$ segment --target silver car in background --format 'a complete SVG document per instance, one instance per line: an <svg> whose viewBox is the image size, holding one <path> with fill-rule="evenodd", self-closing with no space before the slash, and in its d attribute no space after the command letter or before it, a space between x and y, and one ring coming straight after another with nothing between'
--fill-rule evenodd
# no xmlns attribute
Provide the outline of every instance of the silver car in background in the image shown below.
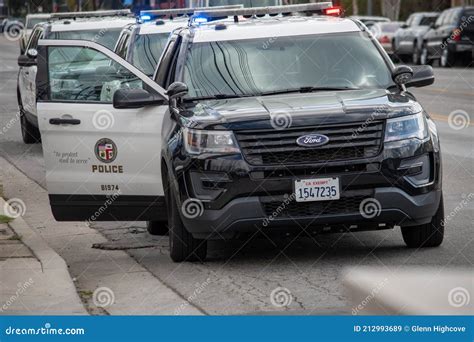
<svg viewBox="0 0 474 342"><path fill-rule="evenodd" d="M416 12L418 13L413 13L395 34L393 42L394 42L393 47L394 52L400 59L412 62L415 64L420 64L420 59L423 37L430 28L435 22L439 15L437 12Z"/></svg>
<svg viewBox="0 0 474 342"><path fill-rule="evenodd" d="M403 23L395 21L389 22L379 22L374 24L369 28L373 35L377 39L384 49L389 55L393 55L393 39L396 31L400 28Z"/></svg>

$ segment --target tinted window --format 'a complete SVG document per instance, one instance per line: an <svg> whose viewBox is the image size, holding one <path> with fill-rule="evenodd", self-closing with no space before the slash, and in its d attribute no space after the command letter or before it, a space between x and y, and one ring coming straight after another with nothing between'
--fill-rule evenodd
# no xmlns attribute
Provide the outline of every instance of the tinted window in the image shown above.
<svg viewBox="0 0 474 342"><path fill-rule="evenodd" d="M212 96L217 94L238 95L253 95L264 92L305 87L329 87L386 88L392 84L389 70L382 56L372 41L358 32L338 34L298 36L229 41L196 43L192 45L185 65L184 82L188 84L190 97Z"/></svg>
<svg viewBox="0 0 474 342"><path fill-rule="evenodd" d="M114 92L118 89L123 88L142 88L142 82L136 76L108 57L96 50L78 47L48 47L48 75L50 100L57 101L62 101L99 102L108 103L112 102Z"/></svg>
<svg viewBox="0 0 474 342"><path fill-rule="evenodd" d="M52 32L49 39L54 39L77 40L87 40L95 42L100 44L112 50L113 50L121 30L120 27L116 29L103 29L93 30L71 31L60 31Z"/></svg>
<svg viewBox="0 0 474 342"><path fill-rule="evenodd" d="M437 17L423 17L420 22L419 25L420 26L428 26L435 22L437 19Z"/></svg>
<svg viewBox="0 0 474 342"><path fill-rule="evenodd" d="M152 76L157 65L159 59L163 51L169 36L169 33L161 33L157 34L148 34L136 35L132 45L131 56L130 60L132 64L149 76Z"/></svg>

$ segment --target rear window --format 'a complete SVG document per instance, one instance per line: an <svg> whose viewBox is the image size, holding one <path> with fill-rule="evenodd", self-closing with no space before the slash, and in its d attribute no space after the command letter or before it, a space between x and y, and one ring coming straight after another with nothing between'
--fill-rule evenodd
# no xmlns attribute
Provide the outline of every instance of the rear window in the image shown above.
<svg viewBox="0 0 474 342"><path fill-rule="evenodd" d="M60 31L52 32L48 38L51 39L77 40L86 40L95 42L113 50L121 30L119 27L115 29L102 29L92 30L70 31Z"/></svg>

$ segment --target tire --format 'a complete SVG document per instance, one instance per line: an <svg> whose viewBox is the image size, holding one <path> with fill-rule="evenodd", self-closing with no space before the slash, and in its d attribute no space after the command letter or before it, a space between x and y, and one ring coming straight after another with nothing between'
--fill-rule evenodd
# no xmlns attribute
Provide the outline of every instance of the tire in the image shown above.
<svg viewBox="0 0 474 342"><path fill-rule="evenodd" d="M455 62L455 53L454 53L450 51L448 45L443 51L441 55L440 61L440 65L445 68L448 68L454 66Z"/></svg>
<svg viewBox="0 0 474 342"><path fill-rule="evenodd" d="M205 240L195 239L187 230L182 222L177 202L173 194L172 190L167 187L166 194L168 217L169 236L170 246L170 257L174 262L193 261L204 261L207 253L207 241Z"/></svg>
<svg viewBox="0 0 474 342"><path fill-rule="evenodd" d="M27 144L32 144L37 143L41 141L40 130L28 121L24 112L21 105L20 106L20 121L22 137L24 143Z"/></svg>
<svg viewBox="0 0 474 342"><path fill-rule="evenodd" d="M166 221L147 221L147 230L149 234L154 235L162 236L168 234L168 226Z"/></svg>
<svg viewBox="0 0 474 342"><path fill-rule="evenodd" d="M422 50L420 56L420 64L427 65L431 65L433 64L433 60L431 59L429 59L429 55L428 50L425 43L424 45L423 43Z"/></svg>
<svg viewBox="0 0 474 342"><path fill-rule="evenodd" d="M444 234L444 209L443 196L441 196L440 203L437 211L431 222L423 225L407 227L401 227L403 239L407 246L411 248L431 247L435 247L439 246L443 242Z"/></svg>
<svg viewBox="0 0 474 342"><path fill-rule="evenodd" d="M420 57L421 53L420 49L419 49L416 41L415 41L413 46L412 55L412 60L413 64L418 65L420 64Z"/></svg>

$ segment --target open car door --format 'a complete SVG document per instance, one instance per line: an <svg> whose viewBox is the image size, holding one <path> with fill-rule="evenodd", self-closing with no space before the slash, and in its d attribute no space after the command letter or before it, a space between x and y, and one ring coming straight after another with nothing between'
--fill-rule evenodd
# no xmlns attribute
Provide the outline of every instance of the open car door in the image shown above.
<svg viewBox="0 0 474 342"><path fill-rule="evenodd" d="M162 220L166 217L161 172L161 134L163 117L169 115L166 92L156 83L136 68L103 46L90 41L56 40L40 40L39 45L37 88L38 92L37 112L45 162L47 186L53 215L59 221ZM157 98L156 104L144 107L117 109L111 104L116 89L142 88Z"/></svg>

